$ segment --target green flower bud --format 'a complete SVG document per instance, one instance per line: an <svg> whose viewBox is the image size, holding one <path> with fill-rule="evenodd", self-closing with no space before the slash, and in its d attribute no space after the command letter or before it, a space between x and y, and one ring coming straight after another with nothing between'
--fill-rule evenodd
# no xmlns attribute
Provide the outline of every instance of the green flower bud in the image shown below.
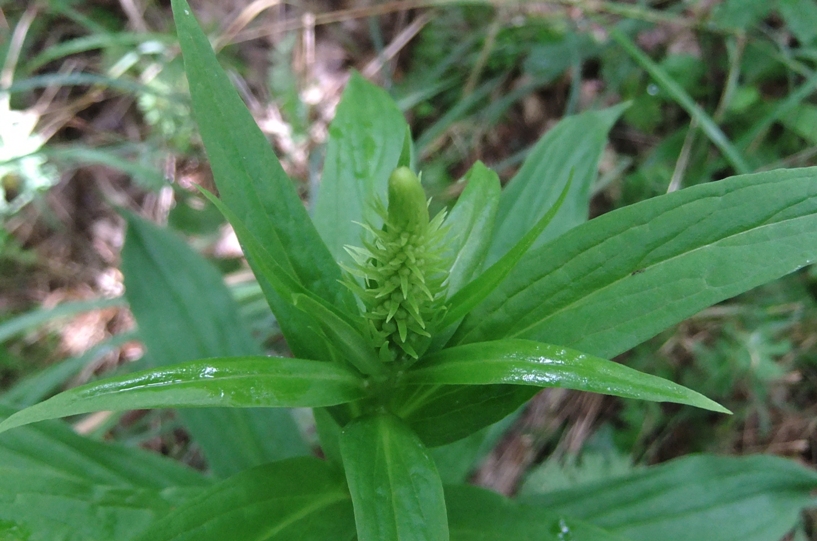
<svg viewBox="0 0 817 541"><path fill-rule="evenodd" d="M429 223L429 215L425 193L417 176L407 167L399 167L391 174L388 184L388 223L397 229L411 233Z"/></svg>

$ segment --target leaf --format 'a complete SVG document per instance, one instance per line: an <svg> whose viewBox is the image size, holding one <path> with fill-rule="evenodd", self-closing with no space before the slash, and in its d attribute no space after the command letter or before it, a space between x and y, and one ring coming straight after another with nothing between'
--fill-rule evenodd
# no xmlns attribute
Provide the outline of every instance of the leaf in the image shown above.
<svg viewBox="0 0 817 541"><path fill-rule="evenodd" d="M172 5L190 89L194 111L222 200L246 225L255 238L264 240L266 247L279 264L293 274L304 287L336 306L354 308L354 301L350 293L338 282L341 276L340 269L321 240L291 182L281 167L268 142L220 66L209 42L196 21L186 0L173 0ZM272 308L280 316L280 300L272 290L265 288Z"/></svg>
<svg viewBox="0 0 817 541"><path fill-rule="evenodd" d="M218 484L181 505L165 517L148 528L138 539L148 541L221 541L232 539L263 541L352 541L355 531L351 501L342 475L327 463L311 457L300 457L261 466L248 470Z"/></svg>
<svg viewBox="0 0 817 541"><path fill-rule="evenodd" d="M79 436L64 423L53 421L46 421L35 425L22 427L0 435L0 463L4 468L54 474L64 477L70 477L100 485L136 487L155 489L162 489L175 486L182 487L208 486L209 482L201 473L163 456L138 449L110 443L104 444ZM6 418L16 411L0 405L0 418Z"/></svg>
<svg viewBox="0 0 817 541"><path fill-rule="evenodd" d="M546 388L550 387L565 388L644 400L673 402L725 413L729 411L700 394L662 378L643 373L616 363L562 347L525 340L508 339L467 345L443 350L424 359L405 373L402 383L408 385L429 384L462 385L516 384Z"/></svg>
<svg viewBox="0 0 817 541"><path fill-rule="evenodd" d="M817 125L814 124L817 120L817 106L807 103L802 103L785 114L780 119L781 123L787 128L799 136L812 145L817 144Z"/></svg>
<svg viewBox="0 0 817 541"><path fill-rule="evenodd" d="M344 360L366 375L384 374L385 368L371 344L358 330L318 302L306 295L295 295L295 304L313 316L319 323L326 336L331 340L332 345L338 349Z"/></svg>
<svg viewBox="0 0 817 541"><path fill-rule="evenodd" d="M138 334L134 332L126 332L111 337L97 344L81 355L61 361L35 373L20 379L9 389L0 395L0 402L18 408L30 406L52 395L70 379L78 374L92 363L104 356L116 351L124 344L138 339Z"/></svg>
<svg viewBox="0 0 817 541"><path fill-rule="evenodd" d="M709 306L791 272L817 259L817 168L766 172L700 185L608 213L581 226L543 247L529 252L502 285L464 320L451 342L457 344L515 337L558 343L602 358L615 356Z"/></svg>
<svg viewBox="0 0 817 541"><path fill-rule="evenodd" d="M470 386L436 385L430 386L407 387L396 394L393 407L395 411L418 435L426 446L434 447L455 442L481 429L504 419L541 390L539 388L515 385Z"/></svg>
<svg viewBox="0 0 817 541"><path fill-rule="evenodd" d="M134 216L126 215L128 228L122 254L122 267L127 298L149 356L159 367L202 358L261 355L261 350L241 320L236 305L218 272L176 236ZM309 452L288 411L271 409L237 410L233 409L189 410L179 412L182 422L202 449L208 464L218 476L225 476L262 463Z"/></svg>
<svg viewBox="0 0 817 541"><path fill-rule="evenodd" d="M445 224L447 228L445 245L449 247L453 262L451 266L448 281L448 296L452 296L471 280L481 267L486 257L491 237L501 190L500 182L496 173L484 166L482 162L478 161L469 169L464 178L465 188L446 218Z"/></svg>
<svg viewBox="0 0 817 541"><path fill-rule="evenodd" d="M712 22L721 28L747 30L760 22L768 15L775 3L767 0L725 0L717 5L712 17Z"/></svg>
<svg viewBox="0 0 817 541"><path fill-rule="evenodd" d="M123 306L127 303L122 297L106 299L101 298L84 301L76 301L63 303L53 308L48 308L33 310L0 323L0 343L26 332L37 328L50 322L85 312L113 307Z"/></svg>
<svg viewBox="0 0 817 541"><path fill-rule="evenodd" d="M385 201L388 179L404 152L408 127L404 118L389 95L382 89L369 82L357 73L352 73L330 127L323 173L313 212L315 226L335 259L351 265L352 261L344 249L345 245L359 246L363 230L359 223L370 223L376 227L382 222L370 204L378 197Z"/></svg>
<svg viewBox="0 0 817 541"><path fill-rule="evenodd" d="M348 484L354 506L359 541L448 541L448 529L442 485L433 461L417 436L398 418L390 414L379 414L356 419L342 430L340 445Z"/></svg>
<svg viewBox="0 0 817 541"><path fill-rule="evenodd" d="M259 280L273 289L281 300L276 306L279 325L284 329L297 328L298 333L288 332L283 333L293 339L293 349L300 350L308 349L313 352L310 358L323 360L327 360L332 356L329 352L330 340L312 328L318 326L317 314L303 309L295 309L295 296L300 295L311 300L313 304L320 307L325 319L327 311L336 319L345 320L346 326L351 326L349 322L356 322L354 317L341 311L305 288L285 269L281 267L260 242L252 234L241 220L221 201L205 190L201 190L202 194L211 201L231 224L242 240L242 247L247 256L254 261L254 271ZM308 341L310 348L299 346L302 341Z"/></svg>
<svg viewBox="0 0 817 541"><path fill-rule="evenodd" d="M617 42L644 70L648 72L657 85L663 90L697 122L710 140L721 152L726 160L738 174L750 173L752 169L738 150L731 142L716 123L668 73L651 59L625 34L617 29L613 29L610 33L611 38ZM744 14L749 10L743 9L748 0L738 0L738 2L731 1L730 3L742 6L738 9ZM755 4L768 5L765 0L750 0Z"/></svg>
<svg viewBox="0 0 817 541"><path fill-rule="evenodd" d="M519 505L495 493L472 486L446 486L445 495L452 541L505 541L511 539L515 541L628 541L625 537L610 533L588 523L554 513L547 510Z"/></svg>
<svg viewBox="0 0 817 541"><path fill-rule="evenodd" d="M627 537L634 541L700 541L766 541L782 538L797 523L801 509L814 503L812 493L817 487L817 474L790 461L770 456L724 457L701 455L682 458L621 477L566 490L525 498L523 502L541 509L578 518Z"/></svg>
<svg viewBox="0 0 817 541"><path fill-rule="evenodd" d="M743 176L694 187L611 212L579 227L545 246L529 252L501 286L468 315L452 339L450 345L513 337L556 343L603 358L612 358L706 307L788 273L817 259L817 231L815 169L800 169ZM464 388L439 389L423 396L431 405L414 407L407 421L427 445L440 444L442 435L437 426L447 426L461 438L489 423L479 423L482 416L497 421L517 408L533 394L513 397L508 389L491 387L479 394ZM542 324L518 333L516 327L527 327L526 313Z"/></svg>
<svg viewBox="0 0 817 541"><path fill-rule="evenodd" d="M146 526L167 512L178 500L154 490L138 488L99 486L90 481L64 477L43 471L19 471L0 467L0 524L14 524L18 530L28 535L22 538L28 541L58 541L127 540L144 530ZM5 538L0 528L0 538Z"/></svg>
<svg viewBox="0 0 817 541"><path fill-rule="evenodd" d="M623 104L603 111L592 111L565 118L543 136L531 151L523 166L502 192L496 219L495 231L487 262L491 265L519 241L542 217L553 206L572 174L573 184L562 208L535 245L539 246L587 220L591 186L595 181L602 152L607 141L607 133L627 106Z"/></svg>
<svg viewBox="0 0 817 541"><path fill-rule="evenodd" d="M321 450L326 459L331 461L342 467L342 460L339 443L341 431L341 428L326 408L317 408L313 410L313 414L315 421L315 426Z"/></svg>
<svg viewBox="0 0 817 541"><path fill-rule="evenodd" d="M330 363L297 359L250 356L200 360L176 364L163 368L143 371L110 378L71 389L13 415L0 424L0 432L37 421L102 410L118 410L175 407L199 407L210 406L251 408L272 407L319 407L340 404L364 397L362 380L352 372ZM223 436L228 440L229 432Z"/></svg>
<svg viewBox="0 0 817 541"><path fill-rule="evenodd" d="M548 211L538 221L531 230L527 233L508 251L496 262L476 279L469 283L449 300L449 308L440 326L444 329L458 321L467 314L490 294L508 275L516 266L524 255L528 251L559 211L571 187L571 178L569 178L558 199Z"/></svg>
<svg viewBox="0 0 817 541"><path fill-rule="evenodd" d="M807 45L811 43L817 35L817 3L813 0L778 0L778 9L784 20L788 29L796 36L801 45Z"/></svg>
<svg viewBox="0 0 817 541"><path fill-rule="evenodd" d="M429 449L430 454L434 458L437 469L444 485L465 483L474 469L478 467L516 420L517 415L510 415L501 421L472 434L466 438L450 444Z"/></svg>

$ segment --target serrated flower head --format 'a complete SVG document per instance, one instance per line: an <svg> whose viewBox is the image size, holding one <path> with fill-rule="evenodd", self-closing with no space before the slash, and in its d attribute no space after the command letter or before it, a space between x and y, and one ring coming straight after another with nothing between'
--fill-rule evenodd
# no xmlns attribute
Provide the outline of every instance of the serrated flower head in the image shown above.
<svg viewBox="0 0 817 541"><path fill-rule="evenodd" d="M363 279L363 288L350 275L344 282L362 299L372 341L384 361L390 361L402 356L417 358L427 347L434 326L442 309L448 269L444 256L442 223L445 217L442 212L429 221L428 205L422 186L416 175L407 167L400 167L393 172L388 183L388 210L381 201L375 202L375 209L384 222L382 228L377 229L370 224L364 224L365 235L362 241L363 247L345 247L355 263L347 272Z"/></svg>

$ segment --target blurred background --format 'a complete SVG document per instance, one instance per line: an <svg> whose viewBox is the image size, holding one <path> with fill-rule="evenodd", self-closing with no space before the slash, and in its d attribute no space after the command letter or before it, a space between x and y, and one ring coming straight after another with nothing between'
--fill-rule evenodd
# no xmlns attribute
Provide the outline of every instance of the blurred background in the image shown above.
<svg viewBox="0 0 817 541"><path fill-rule="evenodd" d="M191 5L239 91L308 205L319 181L329 123L352 70L387 89L411 124L424 183L439 207L453 202L463 187L456 183L475 160L482 160L506 181L514 175L537 140L562 118L628 101L630 105L610 131L591 205L590 217L671 191L741 173L816 164L817 143L817 0L470 1L426 0L371 1L190 0ZM168 0L0 0L0 403L17 408L106 373L140 366L144 353L134 318L124 300L120 254L126 230L121 208L173 229L223 274L242 321L267 351L282 353L286 348L230 228L195 187L214 188L189 102ZM696 452L778 454L813 465L817 460L817 272L809 268L706 310L620 357L621 362L694 388L736 412L729 418L695 409L556 390L541 392L527 407L493 429L435 453L446 480L469 479L507 494L565 487ZM141 446L206 469L206 461L172 411L92 414L74 426L89 437ZM316 446L314 427L308 412L294 412L306 443ZM728 140L716 139L717 126Z"/></svg>

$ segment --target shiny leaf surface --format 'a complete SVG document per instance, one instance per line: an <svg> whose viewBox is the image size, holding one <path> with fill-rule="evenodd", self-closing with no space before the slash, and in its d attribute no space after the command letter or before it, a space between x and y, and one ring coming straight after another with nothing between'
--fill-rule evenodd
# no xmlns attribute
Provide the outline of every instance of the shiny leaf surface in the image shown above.
<svg viewBox="0 0 817 541"><path fill-rule="evenodd" d="M350 371L329 363L296 359L264 357L212 359L182 363L165 368L134 373L84 385L64 392L46 401L16 413L0 424L0 432L22 425L42 420L101 410L144 409L150 408L219 406L224 407L319 407L343 403L361 398L364 394L362 381Z"/></svg>
<svg viewBox="0 0 817 541"><path fill-rule="evenodd" d="M510 339L468 345L447 349L427 357L405 374L403 382L407 384L481 385L510 384L565 388L644 400L673 402L690 405L714 411L729 413L726 409L702 395L667 380L631 369L623 365L562 347L525 340Z"/></svg>

